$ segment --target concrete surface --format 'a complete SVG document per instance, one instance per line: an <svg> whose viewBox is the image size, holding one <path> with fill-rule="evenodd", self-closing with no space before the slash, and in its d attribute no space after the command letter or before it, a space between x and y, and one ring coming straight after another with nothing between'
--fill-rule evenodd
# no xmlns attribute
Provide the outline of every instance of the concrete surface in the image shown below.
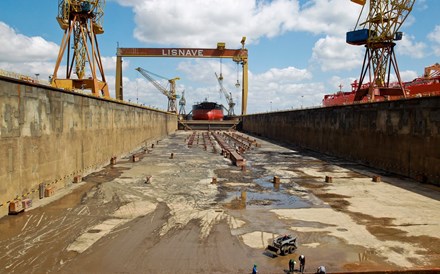
<svg viewBox="0 0 440 274"><path fill-rule="evenodd" d="M325 265L330 273L368 271L409 271L419 273L439 270L440 260L440 196L439 187L420 184L350 162L315 153L295 149L260 140L261 147L255 147L244 154L248 164L245 171L232 165L230 161L195 142L191 148L185 144L190 133L179 131L140 152L140 161L134 163L128 158L119 159L116 165L106 167L84 178L84 182L62 195L57 193L59 200L42 199L38 201L42 205L22 214L0 218L0 248L5 251L0 254L0 272L15 273L39 273L43 272L76 273L249 273L254 262L258 265L259 273L286 273L289 258L297 259L300 254L306 255L306 272L312 272L320 265ZM281 234L292 234L298 237L299 249L292 255L272 257L264 250L272 238ZM281 183L276 186L272 184L273 176L279 176ZM382 182L372 182L372 176L380 176ZM324 183L325 176L332 176L332 183ZM243 191L247 194L245 204L241 199ZM218 184L210 184L215 175Z"/></svg>
<svg viewBox="0 0 440 274"><path fill-rule="evenodd" d="M46 86L18 81L1 77L0 82L0 153L0 217L8 214L8 201L15 199L31 198L36 199L38 195L38 184L45 183L58 191L73 182L73 177L77 175L85 175L104 165L108 164L112 156L120 156L130 152L138 147L174 132L177 128L177 119L176 115L113 101L104 100L91 96L57 90Z"/></svg>
<svg viewBox="0 0 440 274"><path fill-rule="evenodd" d="M440 96L364 104L268 113L243 116L243 130L273 140L285 142L328 154L333 155L415 179L420 182L440 185Z"/></svg>

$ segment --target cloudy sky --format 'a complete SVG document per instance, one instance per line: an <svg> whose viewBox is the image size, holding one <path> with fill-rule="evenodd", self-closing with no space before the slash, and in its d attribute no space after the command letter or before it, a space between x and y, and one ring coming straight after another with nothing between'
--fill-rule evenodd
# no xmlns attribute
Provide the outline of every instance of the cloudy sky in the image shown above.
<svg viewBox="0 0 440 274"><path fill-rule="evenodd" d="M215 48L218 42L225 42L227 48L239 48L242 36L247 36L246 47L249 51L249 86L248 113L262 112L314 106L319 106L324 95L338 91L341 84L343 90L350 90L350 83L359 76L365 48L346 44L345 35L347 31L353 30L362 7L347 0L167 0L106 0L103 22L105 33L98 36L107 81L110 87L110 92L114 97L115 73L115 57L117 45L121 47L196 47ZM0 0L0 69L45 79L52 75L63 33L55 19L58 13L58 1L10 0ZM192 104L206 99L226 105L226 100L220 92L214 72L223 74L225 88L230 91L237 106L234 112L241 113L241 90L234 87L238 79L241 83L241 71L232 60L226 59L221 62L217 59L141 58L124 58L124 99L163 109L167 107L167 99L134 69L141 67L169 79L179 77L177 84L178 94L185 90L187 113ZM416 0L413 10L401 29L404 33L404 37L395 48L402 77L408 81L422 74L425 66L440 62L440 0ZM62 68L58 74L63 79Z"/></svg>

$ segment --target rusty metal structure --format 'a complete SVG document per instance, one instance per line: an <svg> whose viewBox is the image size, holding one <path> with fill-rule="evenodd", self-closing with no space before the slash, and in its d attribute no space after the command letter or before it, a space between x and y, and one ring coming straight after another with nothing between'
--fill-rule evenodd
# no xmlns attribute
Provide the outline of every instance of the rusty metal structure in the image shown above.
<svg viewBox="0 0 440 274"><path fill-rule="evenodd" d="M242 64L242 114L246 114L247 110L248 82L248 51L245 46L246 37L243 37L241 41L242 47L238 49L225 49L225 43L218 43L216 49L202 48L117 48L116 73L115 85L116 99L123 100L122 62L122 57L154 57L177 58L227 58L231 59L238 64Z"/></svg>
<svg viewBox="0 0 440 274"><path fill-rule="evenodd" d="M361 101L366 95L370 101L374 101L376 96L386 97L395 96L405 97L405 91L402 83L394 50L397 41L402 39L402 34L399 30L403 23L410 13L416 0L350 0L353 2L362 6L362 9L354 31L347 32L347 43L354 45L364 45L366 49L358 87L354 101ZM392 71L394 71L398 82L398 86L391 86L390 76ZM365 11L368 11L365 21L359 24L359 22ZM368 84L363 86L367 82Z"/></svg>
<svg viewBox="0 0 440 274"><path fill-rule="evenodd" d="M57 20L64 33L51 82L51 86L68 90L91 90L93 95L109 98L108 86L106 82L98 44L97 35L104 33L102 22L104 11L105 0L58 0L58 13ZM66 53L66 75L64 79L58 77L58 72L65 53ZM86 77L86 64L88 62L90 75ZM101 76L99 79L97 73L97 71Z"/></svg>

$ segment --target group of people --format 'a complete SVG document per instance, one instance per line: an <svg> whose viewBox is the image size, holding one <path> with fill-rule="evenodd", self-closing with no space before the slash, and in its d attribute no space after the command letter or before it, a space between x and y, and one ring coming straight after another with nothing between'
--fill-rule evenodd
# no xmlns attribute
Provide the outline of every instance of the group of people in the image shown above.
<svg viewBox="0 0 440 274"><path fill-rule="evenodd" d="M300 273L304 273L305 265L305 257L304 255L300 255L298 259L299 263L300 263L299 270ZM295 267L296 263L294 259L290 259L289 262L289 273L293 273L295 271ZM316 272L318 274L326 274L326 270L324 266L319 266ZM252 270L252 274L257 274L258 270L257 271L257 266L255 263Z"/></svg>
<svg viewBox="0 0 440 274"><path fill-rule="evenodd" d="M300 255L298 259L300 263L300 265L299 272L303 273L304 272L305 264L305 257L304 255ZM294 259L290 259L289 262L289 272L292 273L295 271L295 267L296 263Z"/></svg>

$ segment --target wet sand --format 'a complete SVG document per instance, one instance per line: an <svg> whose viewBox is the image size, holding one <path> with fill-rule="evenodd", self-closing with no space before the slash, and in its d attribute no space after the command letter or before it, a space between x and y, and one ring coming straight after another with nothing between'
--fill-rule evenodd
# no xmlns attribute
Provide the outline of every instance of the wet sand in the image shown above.
<svg viewBox="0 0 440 274"><path fill-rule="evenodd" d="M290 258L304 254L307 259L306 271L314 271L318 265L326 265L329 272L379 270L428 269L440 266L440 193L437 187L423 185L322 155L296 150L260 140L261 148L254 148L243 155L247 161L246 172L232 165L229 160L195 143L191 149L184 142L190 132L178 132L141 154L141 160L134 164L127 158L118 159L116 166L109 166L84 178L84 182L57 194L59 199L44 199L35 203L41 206L21 214L0 219L0 248L5 251L0 256L0 272L15 273L250 273L253 263L257 264L260 273L285 273ZM295 254L284 256L272 257L264 250L273 237L282 234L292 234L298 237L299 247ZM275 186L271 183L273 176L279 176L282 184ZM380 175L383 182L375 183L370 180L373 175ZM333 183L324 183L324 176L333 176ZM240 200L242 191L246 193L246 203ZM212 177L217 177L217 184L211 184Z"/></svg>

